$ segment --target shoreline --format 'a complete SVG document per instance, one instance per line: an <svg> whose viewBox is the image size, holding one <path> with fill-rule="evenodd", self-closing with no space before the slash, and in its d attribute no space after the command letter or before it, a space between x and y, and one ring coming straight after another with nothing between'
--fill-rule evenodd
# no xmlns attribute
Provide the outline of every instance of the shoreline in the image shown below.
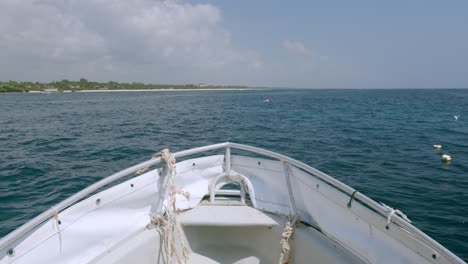
<svg viewBox="0 0 468 264"><path fill-rule="evenodd" d="M183 91L249 91L268 90L272 90L272 88L207 88L197 89L190 88L186 89L121 89L99 90L80 90L74 91L70 90L56 91L39 91L35 90L22 92L0 92L0 94L48 94L69 93L102 93L125 92L173 92L178 91L176 92Z"/></svg>
<svg viewBox="0 0 468 264"><path fill-rule="evenodd" d="M82 90L76 91L74 92L86 93L90 93L111 92L157 92L178 91L241 91L246 90L244 91L251 90L263 90L265 89L253 88L203 88L197 89L199 88L192 89L194 88L189 88L187 89L129 89L97 90ZM65 91L63 92L67 92L69 91Z"/></svg>

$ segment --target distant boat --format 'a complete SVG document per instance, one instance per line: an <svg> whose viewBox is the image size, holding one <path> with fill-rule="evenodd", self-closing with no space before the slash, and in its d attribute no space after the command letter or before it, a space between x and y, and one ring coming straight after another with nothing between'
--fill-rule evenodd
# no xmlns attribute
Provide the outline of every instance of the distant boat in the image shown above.
<svg viewBox="0 0 468 264"><path fill-rule="evenodd" d="M461 259L411 224L409 220L401 211L376 202L365 195L324 173L299 161L277 153L250 146L227 142L171 153L166 149L146 161L109 176L68 198L28 222L0 240L0 263L137 263L141 264L160 263L283 263L465 263ZM241 153L250 153L246 155L233 154L231 150ZM443 227L438 226L433 229L442 232ZM138 177L130 177L137 172Z"/></svg>

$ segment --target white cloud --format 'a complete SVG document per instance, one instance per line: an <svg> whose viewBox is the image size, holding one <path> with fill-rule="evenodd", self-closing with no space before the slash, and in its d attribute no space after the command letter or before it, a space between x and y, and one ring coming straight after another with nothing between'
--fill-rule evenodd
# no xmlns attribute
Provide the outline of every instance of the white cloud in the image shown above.
<svg viewBox="0 0 468 264"><path fill-rule="evenodd" d="M81 76L98 79L120 79L157 82L189 82L195 78L217 82L232 82L226 72L235 71L233 76L251 73L262 69L263 64L256 52L236 49L231 43L229 32L223 27L221 11L213 5L184 3L176 0L157 1L150 0L3 0L0 3L0 79L40 79L77 78Z"/></svg>
<svg viewBox="0 0 468 264"><path fill-rule="evenodd" d="M283 47L290 52L294 53L305 54L311 54L311 51L307 48L305 46L302 42L298 41L294 41L286 40L283 43Z"/></svg>

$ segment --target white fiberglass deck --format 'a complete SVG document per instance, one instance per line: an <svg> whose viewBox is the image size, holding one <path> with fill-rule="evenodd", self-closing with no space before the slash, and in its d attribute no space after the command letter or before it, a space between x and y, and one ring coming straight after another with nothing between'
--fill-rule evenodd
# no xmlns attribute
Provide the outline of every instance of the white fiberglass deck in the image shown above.
<svg viewBox="0 0 468 264"><path fill-rule="evenodd" d="M280 240L286 218L262 212L247 206L208 206L192 209L183 213L179 216L180 222L183 226L183 231L191 251L188 263L199 264L222 263L252 264L261 263L277 263L280 250ZM295 263L363 263L357 258L319 232L310 227L300 225L297 229L292 245ZM161 246L157 231L149 229L139 233L118 247L113 249L104 257L100 259L98 263L113 263L122 261L126 263L154 263L159 256L155 253ZM213 220L211 216L217 216L230 207L236 208L236 215L229 224L221 223L224 217ZM199 213L205 213L210 217L200 218ZM126 252L125 256L120 252ZM227 212L231 216L232 212Z"/></svg>

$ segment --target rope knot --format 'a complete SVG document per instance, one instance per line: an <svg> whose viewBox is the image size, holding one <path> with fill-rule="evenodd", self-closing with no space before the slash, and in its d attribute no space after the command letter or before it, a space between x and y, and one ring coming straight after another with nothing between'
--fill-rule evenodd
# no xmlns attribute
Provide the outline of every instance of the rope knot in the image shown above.
<svg viewBox="0 0 468 264"><path fill-rule="evenodd" d="M151 159L153 159L161 157L161 159L165 161L170 171L176 168L175 167L176 160L172 153L170 153L169 149L164 149L159 152L156 152L156 153L152 155ZM144 173L148 170L150 166L149 166L139 169L136 173L136 175L140 175Z"/></svg>
<svg viewBox="0 0 468 264"><path fill-rule="evenodd" d="M389 212L388 216L387 217L386 227L388 228L391 221L392 221L392 217L396 214L406 221L411 223L410 219L408 219L407 215L406 215L401 211L397 209L395 209L383 203L381 203L385 210Z"/></svg>
<svg viewBox="0 0 468 264"><path fill-rule="evenodd" d="M169 149L164 149L160 151L159 156L165 161L167 165L170 171L176 168L175 167L176 160L173 154L171 153L170 153Z"/></svg>

